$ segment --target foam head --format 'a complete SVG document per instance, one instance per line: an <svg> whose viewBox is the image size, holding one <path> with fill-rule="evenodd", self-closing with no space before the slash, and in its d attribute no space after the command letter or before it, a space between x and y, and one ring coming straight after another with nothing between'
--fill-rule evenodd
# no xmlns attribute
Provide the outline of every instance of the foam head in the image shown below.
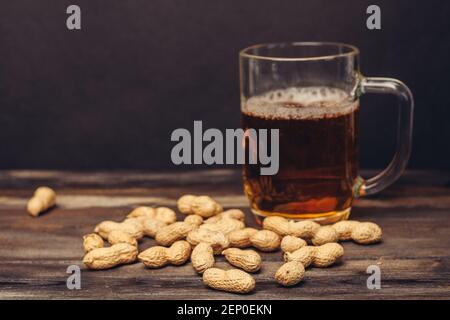
<svg viewBox="0 0 450 320"><path fill-rule="evenodd" d="M351 113L358 108L358 100L354 100L345 92L339 89L327 87L294 87L286 89L271 91L264 94L252 97L242 104L241 108L243 113L253 116L269 119L312 119L333 118Z"/></svg>

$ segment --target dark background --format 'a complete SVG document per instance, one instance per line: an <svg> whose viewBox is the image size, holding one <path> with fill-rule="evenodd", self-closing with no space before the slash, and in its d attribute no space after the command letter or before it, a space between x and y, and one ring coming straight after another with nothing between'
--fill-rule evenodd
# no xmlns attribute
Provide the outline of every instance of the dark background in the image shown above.
<svg viewBox="0 0 450 320"><path fill-rule="evenodd" d="M408 83L415 96L416 102L413 152L409 167L450 169L450 125L450 1L284 0L150 0L70 0L19 0L9 1L1 0L0 9L0 168L123 169L170 168L171 132L180 127L191 129L195 120L204 120L204 127L233 128L240 126L238 71L238 50L251 44L263 42L298 41L339 41L353 44L361 48L361 69L364 75L394 77ZM395 98L370 95L362 99L361 122L361 166L368 168L383 168L392 156L395 144L396 102ZM77 3L82 9L82 31L68 31L65 25L66 7ZM379 4L382 14L382 30L369 31L366 27L366 7L371 4Z"/></svg>

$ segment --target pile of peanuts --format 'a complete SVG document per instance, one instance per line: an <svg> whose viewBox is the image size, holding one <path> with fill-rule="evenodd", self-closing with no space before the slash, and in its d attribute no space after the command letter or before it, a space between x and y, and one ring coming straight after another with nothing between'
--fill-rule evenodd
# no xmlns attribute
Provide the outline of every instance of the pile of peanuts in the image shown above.
<svg viewBox="0 0 450 320"><path fill-rule="evenodd" d="M304 277L305 269L311 266L322 268L330 266L337 262L344 254L344 248L337 242L351 240L360 244L369 244L381 241L382 232L379 226L371 222L341 221L329 226L324 226L312 221L291 221L278 216L268 217L263 221L262 230L245 226L245 213L238 209L223 210L222 206L209 196L183 195L177 202L178 211L187 216L183 221L177 221L176 213L168 207L139 207L130 212L122 222L104 221L96 226L93 233L84 236L83 244L86 254L82 262L90 269L98 270L111 268L120 265L140 261L148 268L159 268L169 265L183 265L190 259L193 268L197 273L202 275L204 284L213 289L237 293L248 293L255 289L255 278L250 274L261 270L262 260L259 252L273 252L282 249L284 262L275 273L274 279L283 286L292 286L300 282ZM154 238L158 244L139 253L138 241L144 237ZM223 255L233 269L225 270L214 267L216 255ZM105 248L105 240L111 245Z"/></svg>

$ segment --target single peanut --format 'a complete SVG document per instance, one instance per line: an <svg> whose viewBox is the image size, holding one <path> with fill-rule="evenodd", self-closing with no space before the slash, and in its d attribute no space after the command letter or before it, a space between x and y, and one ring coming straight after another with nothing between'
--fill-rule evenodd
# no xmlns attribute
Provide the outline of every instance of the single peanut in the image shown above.
<svg viewBox="0 0 450 320"><path fill-rule="evenodd" d="M302 264L305 268L309 266L313 263L315 256L317 247L313 246L305 246L293 252L286 252L284 255L284 260L287 262L294 261L302 263Z"/></svg>
<svg viewBox="0 0 450 320"><path fill-rule="evenodd" d="M376 224L371 222L361 222L349 220L350 221L341 221L336 223L332 226L338 234L339 240L343 241L348 240L352 240L360 244L369 244L376 243L381 241L382 235L382 231L380 227Z"/></svg>
<svg viewBox="0 0 450 320"><path fill-rule="evenodd" d="M282 236L289 235L305 239L310 239L314 245L321 245L327 243L334 242L338 242L338 235L336 231L330 226L326 226L322 227L316 222L307 220L298 222L286 219L286 218L275 216L271 217L267 217L263 222L263 227L264 229L273 231Z"/></svg>
<svg viewBox="0 0 450 320"><path fill-rule="evenodd" d="M156 212L155 208L151 207L144 206L140 206L132 210L127 216L127 218L142 218L140 217L149 218L155 218Z"/></svg>
<svg viewBox="0 0 450 320"><path fill-rule="evenodd" d="M195 229L189 232L186 239L191 245L195 246L202 242L209 243L212 247L215 254L219 254L225 249L229 247L229 242L228 238L224 234L220 232L207 230L203 230L199 228L200 229Z"/></svg>
<svg viewBox="0 0 450 320"><path fill-rule="evenodd" d="M226 235L233 231L243 229L245 226L244 222L241 221L236 219L225 217L214 223L210 223L201 225L199 228L202 230L207 230L217 232L221 232Z"/></svg>
<svg viewBox="0 0 450 320"><path fill-rule="evenodd" d="M264 229L273 231L282 236L290 235L301 238L306 239L312 238L317 231L321 226L317 222L307 220L303 221L295 221L289 220L285 218L276 216L264 218L263 225Z"/></svg>
<svg viewBox="0 0 450 320"><path fill-rule="evenodd" d="M335 263L344 255L344 251L343 247L339 244L335 243L328 243L315 248L316 250L314 255L313 266L322 268L330 266Z"/></svg>
<svg viewBox="0 0 450 320"><path fill-rule="evenodd" d="M27 208L28 213L33 217L37 217L41 213L47 210L55 205L56 199L56 194L54 190L48 187L40 187L35 190L33 197L28 201Z"/></svg>
<svg viewBox="0 0 450 320"><path fill-rule="evenodd" d="M185 222L175 222L175 223L162 227L156 234L155 239L158 244L165 246L170 246L176 241L184 239L188 234L191 231L197 228L198 226L194 224Z"/></svg>
<svg viewBox="0 0 450 320"><path fill-rule="evenodd" d="M319 224L313 221L305 220L307 221L290 221L291 229L293 231L294 235L299 237L308 239L313 238L321 227Z"/></svg>
<svg viewBox="0 0 450 320"><path fill-rule="evenodd" d="M222 206L209 196L202 196L184 195L178 199L177 205L180 212L187 215L194 214L201 216L204 218L208 218L213 216L222 212L223 210Z"/></svg>
<svg viewBox="0 0 450 320"><path fill-rule="evenodd" d="M250 240L251 236L252 236L259 231L258 230L254 228L246 228L242 229L233 231L228 234L228 238L230 243L230 246L233 247L241 248L250 247L252 244Z"/></svg>
<svg viewBox="0 0 450 320"><path fill-rule="evenodd" d="M344 241L351 240L351 234L353 230L360 222L356 221L348 220L343 220L345 221L340 221L332 225L332 227L337 231L338 235L340 241Z"/></svg>
<svg viewBox="0 0 450 320"><path fill-rule="evenodd" d="M195 246L192 252L191 256L191 260L193 267L198 273L202 274L206 270L212 267L215 263L214 254L213 250L210 244L202 242Z"/></svg>
<svg viewBox="0 0 450 320"><path fill-rule="evenodd" d="M223 218L230 218L242 221L246 220L245 219L245 214L242 210L236 209L229 209L218 214L205 220L206 225L207 224L211 223L215 223L217 222Z"/></svg>
<svg viewBox="0 0 450 320"><path fill-rule="evenodd" d="M243 250L236 248L230 248L223 251L222 253L230 264L243 270L247 272L257 272L261 267L261 257L256 251L252 250Z"/></svg>
<svg viewBox="0 0 450 320"><path fill-rule="evenodd" d="M201 216L197 215L189 215L185 217L184 222L197 225L200 226L203 222L203 218Z"/></svg>
<svg viewBox="0 0 450 320"><path fill-rule="evenodd" d="M269 230L260 230L250 237L250 241L254 247L262 251L267 252L275 251L279 249L280 248L281 240L280 236L274 232Z"/></svg>
<svg viewBox="0 0 450 320"><path fill-rule="evenodd" d="M209 287L214 289L228 292L239 293L247 293L255 289L255 279L249 274L243 271L238 269L224 270L216 268L208 268L203 274L203 282Z"/></svg>
<svg viewBox="0 0 450 320"><path fill-rule="evenodd" d="M307 246L307 242L304 240L300 238L288 235L284 236L281 242L281 248L283 252L293 252L305 246Z"/></svg>
<svg viewBox="0 0 450 320"><path fill-rule="evenodd" d="M167 207L157 207L156 209L156 213L155 218L164 222L168 224L174 223L177 219L175 211Z"/></svg>
<svg viewBox="0 0 450 320"><path fill-rule="evenodd" d="M303 278L305 273L305 269L302 263L296 261L292 261L284 264L277 270L275 276L275 280L280 284L284 286L292 286L298 284Z"/></svg>
<svg viewBox="0 0 450 320"><path fill-rule="evenodd" d="M312 244L316 245L314 246L319 246L327 243L331 243L338 242L339 239L338 234L335 229L330 226L321 226L314 234L314 235L311 239Z"/></svg>
<svg viewBox="0 0 450 320"><path fill-rule="evenodd" d="M283 237L289 235L300 237L299 235L292 234L291 226L290 221L285 218L276 216L271 216L273 217L268 217L264 219L263 224L263 229L270 230L277 233L278 234Z"/></svg>
<svg viewBox="0 0 450 320"><path fill-rule="evenodd" d="M87 253L83 259L83 263L90 269L96 270L107 269L120 265L134 262L136 260L138 253L137 247L126 243L119 243L106 248L100 248L94 249Z"/></svg>
<svg viewBox="0 0 450 320"><path fill-rule="evenodd" d="M309 246L303 247L293 252L292 253L288 252L284 254L284 258L286 262L294 261L302 263L305 268L312 264L316 267L326 267L330 266L339 260L344 254L344 249L340 244L336 243L328 243L323 245L315 247L316 246Z"/></svg>
<svg viewBox="0 0 450 320"><path fill-rule="evenodd" d="M101 222L96 226L94 231L98 234L104 239L108 239L109 233L114 230L120 230L128 233L136 239L142 238L144 234L143 230L142 223L136 219L130 218L132 219L127 219L122 222L106 221Z"/></svg>
<svg viewBox="0 0 450 320"><path fill-rule="evenodd" d="M102 248L104 247L104 242L102 238L98 235L94 233L93 233L83 236L83 246L86 253L92 251L93 249Z"/></svg>
<svg viewBox="0 0 450 320"><path fill-rule="evenodd" d="M153 218L161 221L166 224L170 224L176 222L176 213L172 209L165 207L161 207L155 208L142 206L137 208L136 208L127 215L127 218L138 218L142 217L149 218Z"/></svg>
<svg viewBox="0 0 450 320"><path fill-rule="evenodd" d="M159 268L169 264L176 265L180 265L185 263L189 259L191 251L191 247L189 243L185 241L175 241L169 248L160 246L155 246L148 249L142 252L138 255L138 259L147 267L152 268Z"/></svg>
<svg viewBox="0 0 450 320"><path fill-rule="evenodd" d="M179 211L183 214L189 215L190 214L194 214L192 211L192 204L198 196L187 194L180 197L177 201L177 207Z"/></svg>
<svg viewBox="0 0 450 320"><path fill-rule="evenodd" d="M272 231L268 230L261 230L253 234L250 238L251 245L258 249L265 252L269 252L278 250L280 247L281 240L279 235Z"/></svg>
<svg viewBox="0 0 450 320"><path fill-rule="evenodd" d="M120 243L127 243L131 245L136 246L138 245L137 241L133 236L128 233L121 230L112 230L108 235L107 241L112 245Z"/></svg>

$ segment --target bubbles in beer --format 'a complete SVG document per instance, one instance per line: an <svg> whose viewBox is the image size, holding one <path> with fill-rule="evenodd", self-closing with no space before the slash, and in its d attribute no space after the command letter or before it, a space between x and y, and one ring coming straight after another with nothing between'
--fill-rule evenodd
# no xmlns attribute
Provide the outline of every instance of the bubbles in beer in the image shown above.
<svg viewBox="0 0 450 320"><path fill-rule="evenodd" d="M315 119L332 118L348 114L354 111L358 108L358 101L353 100L347 93L340 89L328 87L292 87L287 89L270 91L264 94L252 97L241 103L242 112L248 115L269 119Z"/></svg>

